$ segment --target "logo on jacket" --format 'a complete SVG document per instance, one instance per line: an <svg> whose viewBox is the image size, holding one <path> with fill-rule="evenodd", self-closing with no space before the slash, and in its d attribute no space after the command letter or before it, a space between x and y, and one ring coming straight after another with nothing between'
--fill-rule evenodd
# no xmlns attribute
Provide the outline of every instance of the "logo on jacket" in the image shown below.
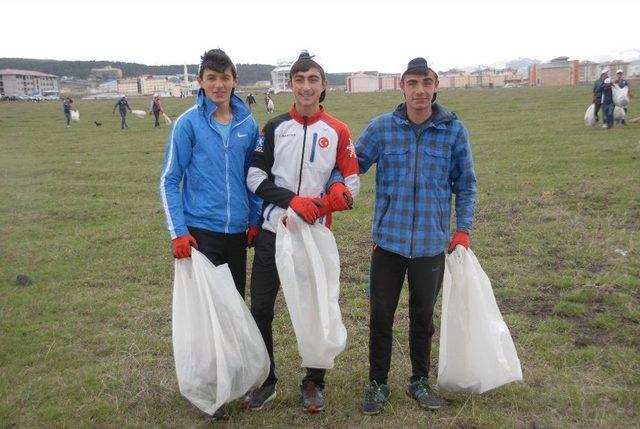
<svg viewBox="0 0 640 429"><path fill-rule="evenodd" d="M264 140L264 135L260 135L256 143L256 145L254 151L257 152L263 152Z"/></svg>
<svg viewBox="0 0 640 429"><path fill-rule="evenodd" d="M355 148L351 140L352 139L349 139L349 143L347 147L347 148L349 152L349 156L350 158L354 158L358 157L356 155Z"/></svg>
<svg viewBox="0 0 640 429"><path fill-rule="evenodd" d="M318 145L322 148L324 149L328 147L329 145L329 140L325 137L321 137L318 141Z"/></svg>

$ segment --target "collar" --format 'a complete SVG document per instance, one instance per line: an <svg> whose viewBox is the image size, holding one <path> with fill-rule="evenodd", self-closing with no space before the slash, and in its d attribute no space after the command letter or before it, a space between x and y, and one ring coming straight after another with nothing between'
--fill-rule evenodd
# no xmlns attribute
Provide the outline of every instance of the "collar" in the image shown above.
<svg viewBox="0 0 640 429"><path fill-rule="evenodd" d="M239 122L243 120L250 115L250 112L243 102L234 92L230 100L230 105L233 116L232 123ZM217 109L217 105L210 100L205 94L203 89L201 87L196 98L196 105L203 111L205 118L212 118L212 116Z"/></svg>
<svg viewBox="0 0 640 429"><path fill-rule="evenodd" d="M432 127L440 129L445 129L448 123L458 118L454 113L448 111L438 103L432 103L432 113L424 125L426 127ZM406 103L407 102L399 104L393 113L393 117L402 125L409 127L410 123L407 112Z"/></svg>
<svg viewBox="0 0 640 429"><path fill-rule="evenodd" d="M320 120L325 114L324 108L321 104L319 107L319 111L314 114L314 115L307 117L306 125L310 125ZM289 113L292 118L297 122L304 125L304 117L301 117L297 112L295 108L295 103L290 109Z"/></svg>

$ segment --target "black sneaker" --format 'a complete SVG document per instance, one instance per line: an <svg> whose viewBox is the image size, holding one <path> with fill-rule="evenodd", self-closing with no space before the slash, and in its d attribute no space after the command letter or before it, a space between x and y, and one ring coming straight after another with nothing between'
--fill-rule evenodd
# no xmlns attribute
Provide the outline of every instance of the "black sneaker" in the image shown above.
<svg viewBox="0 0 640 429"><path fill-rule="evenodd" d="M362 413L366 415L376 415L381 412L390 395L390 390L387 384L378 385L376 381L372 381L366 391L362 406Z"/></svg>
<svg viewBox="0 0 640 429"><path fill-rule="evenodd" d="M258 410L262 409L264 405L276 397L276 383L265 383L261 386L251 390L245 395L240 405L242 409Z"/></svg>
<svg viewBox="0 0 640 429"><path fill-rule="evenodd" d="M323 410L324 404L323 389L316 384L312 381L307 381L302 384L301 389L302 396L303 402L303 411L310 413L315 413L319 412Z"/></svg>
<svg viewBox="0 0 640 429"><path fill-rule="evenodd" d="M214 421L224 421L229 419L231 415L227 412L225 404L224 406L223 404L213 415L209 415L207 416L207 420Z"/></svg>
<svg viewBox="0 0 640 429"><path fill-rule="evenodd" d="M434 392L429 383L427 378L424 377L416 381L409 383L406 390L407 395L416 400L421 407L424 408L434 410L439 408L444 405L444 401Z"/></svg>

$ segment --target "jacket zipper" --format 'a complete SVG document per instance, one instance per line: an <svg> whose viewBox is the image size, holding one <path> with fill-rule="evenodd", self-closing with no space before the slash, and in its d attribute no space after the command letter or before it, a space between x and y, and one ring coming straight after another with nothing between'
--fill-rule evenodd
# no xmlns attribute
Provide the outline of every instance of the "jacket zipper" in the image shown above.
<svg viewBox="0 0 640 429"><path fill-rule="evenodd" d="M301 158L300 165L299 178L299 182L296 194L299 195L301 186L302 178L302 173L304 161L305 151L306 142L307 122L307 116L303 116L304 123L303 126L303 145Z"/></svg>
<svg viewBox="0 0 640 429"><path fill-rule="evenodd" d="M410 247L409 258L413 258L414 233L416 216L415 211L416 206L417 184L417 173L419 150L419 142L421 137L424 132L423 128L417 136L416 134L416 145L415 143L416 150L414 158L414 171L413 194L413 208L412 212L414 213L412 217L412 223L410 239Z"/></svg>

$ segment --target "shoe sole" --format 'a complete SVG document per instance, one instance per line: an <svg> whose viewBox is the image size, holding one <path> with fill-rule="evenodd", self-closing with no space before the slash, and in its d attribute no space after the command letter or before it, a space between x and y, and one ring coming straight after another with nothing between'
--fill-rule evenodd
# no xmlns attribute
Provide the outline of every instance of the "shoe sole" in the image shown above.
<svg viewBox="0 0 640 429"><path fill-rule="evenodd" d="M277 395L277 391L273 391L275 392L270 396L258 407L251 407L250 403L245 409L244 404L241 404L241 408L247 410L247 409L253 411L259 411L268 403L274 399Z"/></svg>
<svg viewBox="0 0 640 429"><path fill-rule="evenodd" d="M421 408L426 409L433 410L437 410L441 408L443 406L439 405L435 406L434 405L428 406L430 405L424 405L420 404L418 400L412 396L410 392L407 390L404 392L412 399L416 401Z"/></svg>
<svg viewBox="0 0 640 429"><path fill-rule="evenodd" d="M310 414L313 414L321 412L324 408L323 406L318 407L313 405L312 405L308 407L303 407L303 411Z"/></svg>

